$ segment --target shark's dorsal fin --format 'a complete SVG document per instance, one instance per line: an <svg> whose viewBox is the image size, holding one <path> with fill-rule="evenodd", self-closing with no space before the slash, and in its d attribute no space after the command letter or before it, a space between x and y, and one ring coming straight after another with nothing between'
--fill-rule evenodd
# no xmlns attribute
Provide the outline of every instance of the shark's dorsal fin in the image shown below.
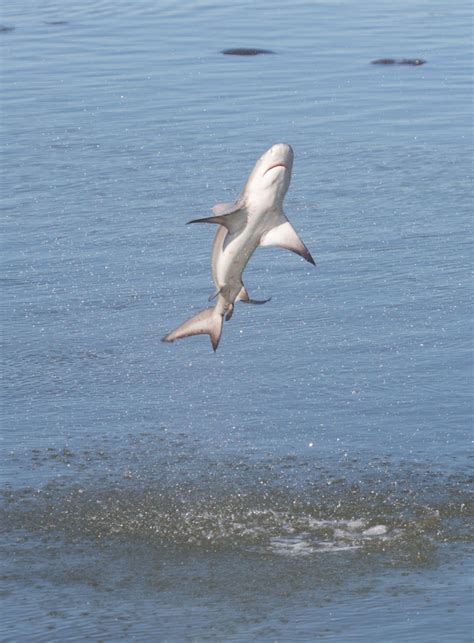
<svg viewBox="0 0 474 643"><path fill-rule="evenodd" d="M228 230L230 234L237 232L244 228L247 220L247 215L245 211L240 209L237 209L229 213L217 216L210 217L193 220L188 222L188 224L197 223L210 223L224 226Z"/></svg>
<svg viewBox="0 0 474 643"><path fill-rule="evenodd" d="M287 249L299 255L315 266L315 262L309 251L296 232L284 214L282 212L275 226L262 235L259 246L275 246Z"/></svg>

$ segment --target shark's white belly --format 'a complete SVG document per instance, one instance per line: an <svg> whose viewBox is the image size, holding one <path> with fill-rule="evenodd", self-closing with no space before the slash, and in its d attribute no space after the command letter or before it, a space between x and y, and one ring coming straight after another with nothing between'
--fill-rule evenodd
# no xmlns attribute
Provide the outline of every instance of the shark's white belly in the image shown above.
<svg viewBox="0 0 474 643"><path fill-rule="evenodd" d="M220 252L216 252L215 261L213 267L213 275L218 289L222 291L229 303L233 303L242 288L242 274L251 256L259 244L262 232L259 225L252 228L249 226L233 238L226 237L222 239Z"/></svg>

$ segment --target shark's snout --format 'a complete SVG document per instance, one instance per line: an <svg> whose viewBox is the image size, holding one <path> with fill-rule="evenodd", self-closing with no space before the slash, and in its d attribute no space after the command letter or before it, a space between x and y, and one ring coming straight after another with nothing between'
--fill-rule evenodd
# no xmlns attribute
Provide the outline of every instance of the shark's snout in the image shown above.
<svg viewBox="0 0 474 643"><path fill-rule="evenodd" d="M293 156L293 151L290 145L285 143L278 143L274 145L270 148L270 152L272 155L285 154Z"/></svg>
<svg viewBox="0 0 474 643"><path fill-rule="evenodd" d="M293 151L290 145L283 143L276 143L260 158L260 164L262 173L261 176L265 176L267 173L276 168L282 168L287 170L291 174L293 162Z"/></svg>

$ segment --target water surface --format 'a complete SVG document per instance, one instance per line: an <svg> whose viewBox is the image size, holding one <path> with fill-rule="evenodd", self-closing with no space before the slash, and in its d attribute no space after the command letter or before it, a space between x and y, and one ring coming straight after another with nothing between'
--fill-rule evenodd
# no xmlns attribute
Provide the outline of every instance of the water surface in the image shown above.
<svg viewBox="0 0 474 643"><path fill-rule="evenodd" d="M470 249L472 159L470 6L464 2L298 2L294 3L134 2L5 3L0 23L15 29L2 32L3 234L2 306L4 387L2 409L4 562L2 640L299 640L470 641L472 631L468 570L472 399ZM203 307L213 289L209 265L212 229L185 227L186 220L209 214L213 203L234 199L259 155L280 140L292 144L296 159L285 210L318 263L316 268L280 249L257 250L244 276L251 297L273 299L264 306L237 306L215 356L205 335L168 345L159 341L164 334ZM369 64L377 58L421 58L424 66ZM225 56L223 49L258 48L276 52L266 56Z"/></svg>

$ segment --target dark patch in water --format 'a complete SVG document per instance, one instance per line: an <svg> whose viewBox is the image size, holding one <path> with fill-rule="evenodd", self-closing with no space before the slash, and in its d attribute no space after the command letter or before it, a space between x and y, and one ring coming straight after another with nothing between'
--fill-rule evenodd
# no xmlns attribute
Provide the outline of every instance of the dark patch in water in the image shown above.
<svg viewBox="0 0 474 643"><path fill-rule="evenodd" d="M17 596L31 596L30 621L34 627L75 627L79 608L63 617L56 614L72 602L82 608L86 598L102 617L111 605L122 618L126 605L132 606L123 623L137 623L147 634L133 637L131 631L111 632L110 640L152 640L158 626L163 640L189 640L169 616L168 605L183 604L195 620L196 599L205 616L192 623L192 640L230 640L255 604L255 618L264 623L282 608L326 609L329 603L374 585L379 593L379 578L401 579L397 590L410 604L412 588L405 583L405 574L417 572L423 591L428 583L420 572L442 575L449 543L455 555L471 542L470 470L464 468L447 475L442 464L395 461L383 455L368 462L353 458L321 463L321 458L268 454L263 461L245 453L217 457L199 449L201 438L185 430L174 434L163 425L152 432L133 433L119 440L86 435L87 445L62 444L19 448L10 454L15 463L11 469L15 481L22 466L32 471L31 487L6 485L0 505L0 527L6 564L2 580L10 593L11 623L18 621ZM222 613L222 629L209 635L208 614ZM276 628L271 640L315 640L315 636L279 636ZM241 640L268 640L266 628L253 635ZM157 612L147 624L151 597ZM86 613L83 627L96 627ZM144 597L147 611L136 612ZM163 631L163 622L170 622L170 632ZM86 629L94 641L101 637ZM15 640L32 639L18 634Z"/></svg>
<svg viewBox="0 0 474 643"><path fill-rule="evenodd" d="M44 21L45 24L53 26L60 26L69 24L68 21L64 20L59 20L55 21Z"/></svg>
<svg viewBox="0 0 474 643"><path fill-rule="evenodd" d="M16 29L14 28L16 27L10 26L0 25L0 33L6 33L11 32Z"/></svg>
<svg viewBox="0 0 474 643"><path fill-rule="evenodd" d="M176 482L165 476L163 480L142 480L131 464L114 481L95 474L93 483L79 484L65 479L53 480L40 488L5 489L1 523L6 533L40 533L44 536L62 534L75 541L145 543L160 547L185 549L189 552L215 551L260 552L270 556L312 557L326 553L363 551L383 554L390 552L391 561L425 564L435 558L438 544L470 540L468 526L472 508L465 477L451 481L445 476L413 475L391 479L370 476L355 483L344 477L331 481L327 475L315 476L307 488L290 490L279 485L262 485L262 472L248 489L239 488L234 478L233 491L224 490L225 479L211 488L196 481ZM45 454L70 468L79 455L66 448ZM245 479L253 478L251 471L245 471ZM92 458L86 456L84 465L89 466ZM41 455L40 450L35 450L35 457Z"/></svg>
<svg viewBox="0 0 474 643"><path fill-rule="evenodd" d="M419 66L425 64L426 62L425 60L416 58L412 59L404 59L382 58L384 59L379 59L371 61L371 64L386 65L402 65Z"/></svg>
<svg viewBox="0 0 474 643"><path fill-rule="evenodd" d="M253 48L229 48L231 49L226 49L221 52L226 55L245 56L253 56L261 54L272 54L276 52L269 50L265 49Z"/></svg>

